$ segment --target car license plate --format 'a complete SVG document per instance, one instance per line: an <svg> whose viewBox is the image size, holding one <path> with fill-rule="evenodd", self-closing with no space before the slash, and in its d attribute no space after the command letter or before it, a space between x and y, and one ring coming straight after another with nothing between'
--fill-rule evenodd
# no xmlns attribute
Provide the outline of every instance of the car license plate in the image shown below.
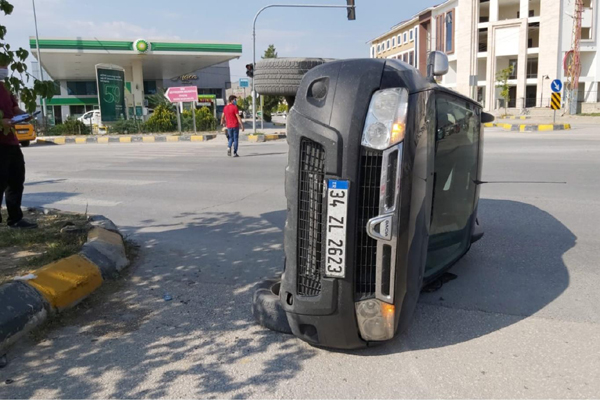
<svg viewBox="0 0 600 400"><path fill-rule="evenodd" d="M345 274L346 238L346 232L348 201L348 196L349 182L344 180L329 180L327 187L327 198L326 249L325 262L326 260L325 276L329 277L344 278Z"/></svg>

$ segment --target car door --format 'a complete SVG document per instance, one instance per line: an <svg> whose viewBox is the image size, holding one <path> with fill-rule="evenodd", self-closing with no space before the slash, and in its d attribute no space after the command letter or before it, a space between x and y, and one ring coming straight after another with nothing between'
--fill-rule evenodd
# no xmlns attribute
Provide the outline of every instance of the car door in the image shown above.
<svg viewBox="0 0 600 400"><path fill-rule="evenodd" d="M474 215L477 188L476 184L478 168L481 127L481 115L479 107L465 99L440 91L436 96L436 130L434 160L434 183L429 244L425 275L425 280L431 280L443 272L465 254L471 244L471 232Z"/></svg>

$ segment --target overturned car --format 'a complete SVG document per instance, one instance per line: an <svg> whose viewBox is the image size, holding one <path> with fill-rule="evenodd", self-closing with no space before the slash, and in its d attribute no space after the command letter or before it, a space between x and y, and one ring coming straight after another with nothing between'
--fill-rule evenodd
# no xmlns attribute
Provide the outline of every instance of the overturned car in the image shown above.
<svg viewBox="0 0 600 400"><path fill-rule="evenodd" d="M259 323L272 329L291 332L299 338L317 346L345 349L359 348L391 339L409 326L422 287L436 279L458 261L483 234L477 215L482 164L483 124L494 119L475 101L437 84L434 77L447 73L448 61L442 53L432 52L428 64L429 77L424 77L413 67L393 59L362 59L325 62L309 70L300 81L287 123L289 151L285 190L288 206L284 241L285 267L281 278L260 283L254 295L253 312Z"/></svg>

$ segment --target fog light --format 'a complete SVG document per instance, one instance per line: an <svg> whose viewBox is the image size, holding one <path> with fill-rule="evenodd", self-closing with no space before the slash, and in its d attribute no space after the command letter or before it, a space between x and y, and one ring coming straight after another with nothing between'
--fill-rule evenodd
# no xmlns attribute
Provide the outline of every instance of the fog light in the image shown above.
<svg viewBox="0 0 600 400"><path fill-rule="evenodd" d="M367 341L381 341L391 339L394 335L394 323L395 309L394 305L384 303L376 299L371 299L356 303L356 312L360 333L362 338Z"/></svg>

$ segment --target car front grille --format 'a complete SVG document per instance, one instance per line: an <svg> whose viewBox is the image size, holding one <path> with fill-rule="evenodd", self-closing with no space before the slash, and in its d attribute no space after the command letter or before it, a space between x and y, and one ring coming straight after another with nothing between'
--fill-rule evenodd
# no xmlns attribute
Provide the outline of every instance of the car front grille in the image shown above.
<svg viewBox="0 0 600 400"><path fill-rule="evenodd" d="M320 144L304 138L301 143L301 150L299 182L298 229L298 240L297 291L299 296L318 296L321 291L321 274L323 227L325 150Z"/></svg>
<svg viewBox="0 0 600 400"><path fill-rule="evenodd" d="M375 297L376 283L377 241L369 236L366 229L367 223L370 219L379 215L381 173L383 156L380 152L364 149L361 158L358 199L358 210L356 228L355 284L356 300L360 300Z"/></svg>

